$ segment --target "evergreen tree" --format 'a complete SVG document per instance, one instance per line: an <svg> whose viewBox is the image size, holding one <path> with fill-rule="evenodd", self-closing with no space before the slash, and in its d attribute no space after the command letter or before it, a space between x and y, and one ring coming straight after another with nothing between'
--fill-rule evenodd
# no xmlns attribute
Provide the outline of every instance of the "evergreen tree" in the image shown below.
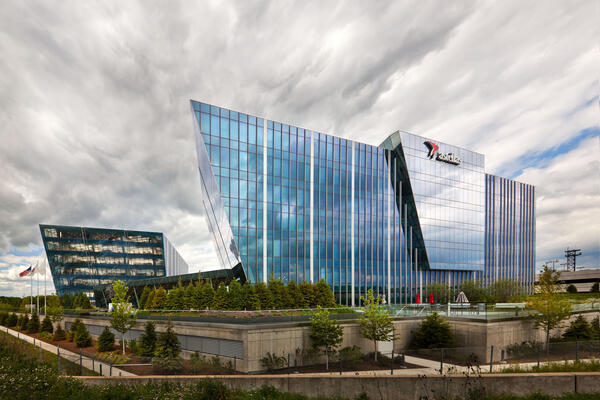
<svg viewBox="0 0 600 400"><path fill-rule="evenodd" d="M54 330L52 322L50 317L48 316L46 316L43 320L43 321L40 328L41 332L46 332L52 334Z"/></svg>
<svg viewBox="0 0 600 400"><path fill-rule="evenodd" d="M97 343L97 348L98 352L105 352L112 351L114 347L115 341L115 336L106 325L101 334L98 338Z"/></svg>
<svg viewBox="0 0 600 400"><path fill-rule="evenodd" d="M273 296L271 292L267 286L264 282L259 282L254 285L255 287L256 293L259 299L260 305L260 310L268 310L273 309Z"/></svg>
<svg viewBox="0 0 600 400"><path fill-rule="evenodd" d="M229 285L229 309L234 310L242 310L244 307L244 302L241 285L237 280L232 280Z"/></svg>
<svg viewBox="0 0 600 400"><path fill-rule="evenodd" d="M315 349L320 349L322 348L326 356L326 369L328 370L329 355L335 352L335 351L341 344L343 340L343 329L338 323L329 319L329 312L319 307L318 311L310 318L310 331L309 336Z"/></svg>
<svg viewBox="0 0 600 400"><path fill-rule="evenodd" d="M18 318L16 314L15 313L11 313L8 318L6 323L6 327L7 326L11 328L16 326L17 324Z"/></svg>
<svg viewBox="0 0 600 400"><path fill-rule="evenodd" d="M156 289L151 289L144 303L144 310L149 310L153 309L153 305L154 299L156 293Z"/></svg>
<svg viewBox="0 0 600 400"><path fill-rule="evenodd" d="M273 301L273 307L276 309L286 309L292 301L287 290L286 286L279 280L271 278L268 283L268 288L272 295Z"/></svg>
<svg viewBox="0 0 600 400"><path fill-rule="evenodd" d="M166 291L162 286L157 289L156 289L153 300L152 309L157 310L161 310L165 308L165 303L167 295Z"/></svg>
<svg viewBox="0 0 600 400"><path fill-rule="evenodd" d="M185 290L180 279L176 287L169 290L165 303L165 308L171 310L184 310L184 298Z"/></svg>
<svg viewBox="0 0 600 400"><path fill-rule="evenodd" d="M205 280L202 286L201 293L201 308L203 309L207 309L212 308L213 301L215 296L215 291L213 287L211 282L207 279L208 280Z"/></svg>
<svg viewBox="0 0 600 400"><path fill-rule="evenodd" d="M181 345L175 333L170 319L169 318L167 329L166 331L160 334L157 340L154 354L153 365L158 369L166 373L172 373L180 371L183 369L183 362L179 355L181 351Z"/></svg>
<svg viewBox="0 0 600 400"><path fill-rule="evenodd" d="M212 305L212 309L217 310L228 310L230 307L229 300L229 294L227 288L223 282L221 282L218 287L213 300Z"/></svg>
<svg viewBox="0 0 600 400"><path fill-rule="evenodd" d="M298 305L301 308L315 308L316 306L314 291L314 287L311 282L303 281L297 286L302 294L302 303Z"/></svg>
<svg viewBox="0 0 600 400"><path fill-rule="evenodd" d="M256 292L255 286L247 281L242 285L243 308L246 310L260 310L260 301Z"/></svg>
<svg viewBox="0 0 600 400"><path fill-rule="evenodd" d="M575 320L571 322L570 326L566 329L562 336L565 340L570 341L585 340L592 340L594 336L594 332L592 328L586 319L580 314Z"/></svg>
<svg viewBox="0 0 600 400"><path fill-rule="evenodd" d="M393 339L394 333L394 329L392 320L389 314L389 310L384 307L380 295L375 299L371 288L367 293L367 297L361 297L364 305L361 309L363 312L360 317L360 333L361 337L373 341L374 345L374 361L377 362L378 346L378 341L389 341Z"/></svg>
<svg viewBox="0 0 600 400"><path fill-rule="evenodd" d="M157 337L155 329L155 323L151 321L147 321L144 326L144 333L140 337L141 355L145 357L152 357L154 354Z"/></svg>
<svg viewBox="0 0 600 400"><path fill-rule="evenodd" d="M592 286L590 292L595 293L596 293L600 292L600 284L599 282L595 282Z"/></svg>
<svg viewBox="0 0 600 400"><path fill-rule="evenodd" d="M191 308L196 309L194 310L199 310L203 309L202 304L202 284L203 282L199 280L195 284L193 288L191 300Z"/></svg>
<svg viewBox="0 0 600 400"><path fill-rule="evenodd" d="M316 305L322 307L326 308L335 307L335 299L333 293L330 288L327 282L322 278L316 285L314 290L315 294Z"/></svg>
<svg viewBox="0 0 600 400"><path fill-rule="evenodd" d="M142 310L144 309L149 296L151 292L151 289L147 286L145 286L143 290L142 294L139 300L138 309Z"/></svg>
<svg viewBox="0 0 600 400"><path fill-rule="evenodd" d="M183 305L184 309L188 310L193 308L194 296L195 292L195 288L191 280L187 286L186 286L184 290Z"/></svg>
<svg viewBox="0 0 600 400"><path fill-rule="evenodd" d="M410 343L410 349L428 349L449 348L455 346L455 339L450 324L442 317L438 313L434 313L426 317L421 323L419 328L414 333Z"/></svg>
<svg viewBox="0 0 600 400"><path fill-rule="evenodd" d="M597 316L597 317L593 319L590 325L592 330L594 340L600 340L600 317Z"/></svg>
<svg viewBox="0 0 600 400"><path fill-rule="evenodd" d="M18 328L18 329L23 331L27 330L27 329L29 322L29 316L26 314L22 316L21 322Z"/></svg>
<svg viewBox="0 0 600 400"><path fill-rule="evenodd" d="M87 329L83 323L82 323L77 326L76 332L75 330L73 340L77 347L87 347L92 345L92 340L88 330Z"/></svg>
<svg viewBox="0 0 600 400"><path fill-rule="evenodd" d="M66 333L60 324L61 323L59 323L55 331L54 330L53 341L62 341L66 339Z"/></svg>
<svg viewBox="0 0 600 400"><path fill-rule="evenodd" d="M81 325L85 327L81 320L77 317L71 324L69 329L69 333L68 337L69 341L73 342L76 334L76 333Z"/></svg>
<svg viewBox="0 0 600 400"><path fill-rule="evenodd" d="M37 313L33 311L32 316L27 325L27 332L30 333L38 333L40 329L40 321Z"/></svg>
<svg viewBox="0 0 600 400"><path fill-rule="evenodd" d="M566 291L568 293L569 293L573 294L578 292L578 291L575 285L571 284L567 286Z"/></svg>
<svg viewBox="0 0 600 400"><path fill-rule="evenodd" d="M73 300L73 307L77 309L91 309L92 307L89 298L82 292L81 292L77 294Z"/></svg>
<svg viewBox="0 0 600 400"><path fill-rule="evenodd" d="M301 288L297 285L295 281L292 280L288 282L287 288L288 294L291 300L291 302L288 308L297 309L301 308L305 308L304 305L305 302L303 292L302 294Z"/></svg>

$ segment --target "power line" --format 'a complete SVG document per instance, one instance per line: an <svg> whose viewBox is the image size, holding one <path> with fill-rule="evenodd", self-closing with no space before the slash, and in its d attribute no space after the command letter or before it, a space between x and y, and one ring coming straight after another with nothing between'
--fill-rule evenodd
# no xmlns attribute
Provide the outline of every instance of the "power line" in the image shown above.
<svg viewBox="0 0 600 400"><path fill-rule="evenodd" d="M582 249L570 249L568 247L566 251L565 249L565 255L567 259L567 270L570 271L576 271L576 257L582 255L581 250Z"/></svg>

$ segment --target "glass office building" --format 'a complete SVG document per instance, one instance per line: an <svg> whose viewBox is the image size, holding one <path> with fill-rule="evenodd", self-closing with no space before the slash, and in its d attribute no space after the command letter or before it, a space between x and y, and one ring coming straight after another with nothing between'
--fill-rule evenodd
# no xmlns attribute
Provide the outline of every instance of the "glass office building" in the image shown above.
<svg viewBox="0 0 600 400"><path fill-rule="evenodd" d="M487 273L492 267L490 253L498 251L500 243L508 249L514 242L488 240L488 221L501 219L503 229L510 218L512 230L501 230L497 235L514 235L517 229L535 231L533 186L513 183L532 195L525 201L519 201L518 207L527 208L521 213L494 214L490 220L484 155L400 131L391 134L380 146L372 146L287 124L192 101L203 204L222 266L229 269L240 264L250 282L266 281L270 276L283 280L308 281L327 280L341 304L355 305L369 288L384 296L390 304L409 303L427 295L426 286L438 281L454 287L468 279L494 280L503 277L521 278L526 286L532 284L535 253L534 236L528 241L520 240L520 256L511 259L515 264L503 264L508 258L496 259L498 274ZM499 190L495 198L500 202L511 193ZM512 220L530 218L517 223Z"/></svg>
<svg viewBox="0 0 600 400"><path fill-rule="evenodd" d="M114 279L126 280L178 275L188 273L188 265L163 233L65 226L47 225L40 225L41 235L57 294L85 292L93 301L93 286L111 283Z"/></svg>

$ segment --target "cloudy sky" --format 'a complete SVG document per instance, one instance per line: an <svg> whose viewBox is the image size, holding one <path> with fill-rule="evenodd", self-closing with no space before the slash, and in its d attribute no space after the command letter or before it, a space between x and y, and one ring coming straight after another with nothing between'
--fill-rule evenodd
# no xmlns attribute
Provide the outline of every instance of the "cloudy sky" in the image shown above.
<svg viewBox="0 0 600 400"><path fill-rule="evenodd" d="M0 9L0 295L24 295L30 288L16 274L42 254L39 223L164 231L196 270L218 266L200 204L199 182L189 102L191 98L376 145L399 128L485 153L487 171L537 185L537 264L562 257L566 246L582 248L581 265L598 267L600 255L599 78L599 1L410 1L229 1L142 2L24 1L5 2Z"/></svg>

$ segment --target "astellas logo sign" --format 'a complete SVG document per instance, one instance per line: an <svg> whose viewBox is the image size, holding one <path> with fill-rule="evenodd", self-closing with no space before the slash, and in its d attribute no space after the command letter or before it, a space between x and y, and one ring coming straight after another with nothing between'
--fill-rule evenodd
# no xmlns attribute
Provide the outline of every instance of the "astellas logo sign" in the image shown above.
<svg viewBox="0 0 600 400"><path fill-rule="evenodd" d="M431 141L427 141L423 143L425 144L429 150L428 158L432 159L435 157L436 160L456 165L461 165L462 159L452 153L443 153L439 152L439 146Z"/></svg>

